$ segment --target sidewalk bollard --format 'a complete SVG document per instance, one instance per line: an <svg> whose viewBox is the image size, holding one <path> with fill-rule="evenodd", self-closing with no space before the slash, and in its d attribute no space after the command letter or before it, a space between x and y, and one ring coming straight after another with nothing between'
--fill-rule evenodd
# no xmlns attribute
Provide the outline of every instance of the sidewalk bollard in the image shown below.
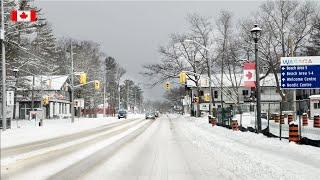
<svg viewBox="0 0 320 180"><path fill-rule="evenodd" d="M302 118L303 122L303 126L308 126L308 117L307 113L303 113Z"/></svg>
<svg viewBox="0 0 320 180"><path fill-rule="evenodd" d="M314 115L314 127L316 128L320 128L320 117L317 113L317 115Z"/></svg>
<svg viewBox="0 0 320 180"><path fill-rule="evenodd" d="M292 121L289 125L289 142L293 141L294 142L298 142L299 140L299 134L298 125L293 123Z"/></svg>
<svg viewBox="0 0 320 180"><path fill-rule="evenodd" d="M285 115L283 113L280 117L280 120L281 124L284 124L284 119Z"/></svg>
<svg viewBox="0 0 320 180"><path fill-rule="evenodd" d="M232 130L237 131L238 129L239 131L238 124L237 120L232 120L231 123Z"/></svg>
<svg viewBox="0 0 320 180"><path fill-rule="evenodd" d="M216 122L216 117L212 117L211 121L212 127L216 125L217 121Z"/></svg>
<svg viewBox="0 0 320 180"><path fill-rule="evenodd" d="M39 121L39 126L42 126L43 124L43 120L41 118Z"/></svg>
<svg viewBox="0 0 320 180"><path fill-rule="evenodd" d="M289 113L291 114L288 114L287 119L288 117L288 123L289 125L291 121L292 123L294 116L293 118L293 114Z"/></svg>
<svg viewBox="0 0 320 180"><path fill-rule="evenodd" d="M280 116L277 112L277 114L275 114L275 123L279 123L280 121Z"/></svg>

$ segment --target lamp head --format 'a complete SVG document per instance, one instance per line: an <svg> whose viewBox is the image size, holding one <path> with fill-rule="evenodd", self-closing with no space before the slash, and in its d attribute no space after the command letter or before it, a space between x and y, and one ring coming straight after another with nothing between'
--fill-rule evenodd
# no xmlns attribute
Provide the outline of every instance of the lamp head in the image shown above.
<svg viewBox="0 0 320 180"><path fill-rule="evenodd" d="M257 42L259 39L260 38L262 29L260 27L259 28L257 24L254 24L254 26L251 30L251 35L255 42Z"/></svg>
<svg viewBox="0 0 320 180"><path fill-rule="evenodd" d="M17 76L19 71L19 69L18 68L14 68L13 71L14 76Z"/></svg>

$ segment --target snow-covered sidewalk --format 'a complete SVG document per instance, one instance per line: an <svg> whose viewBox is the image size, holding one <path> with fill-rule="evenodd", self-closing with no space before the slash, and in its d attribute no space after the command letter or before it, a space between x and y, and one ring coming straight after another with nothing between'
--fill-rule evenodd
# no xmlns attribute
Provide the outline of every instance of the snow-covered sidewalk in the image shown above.
<svg viewBox="0 0 320 180"><path fill-rule="evenodd" d="M119 119L116 117L101 117L99 118L75 118L75 122L71 124L71 119L48 119L43 121L43 126L39 127L37 123L33 120L29 121L30 120L21 120L17 123L21 128L17 128L16 120L12 122L12 128L5 131L1 131L1 148L5 148L18 145L57 137L72 134L91 129L112 123L124 121L126 119ZM144 116L140 114L129 114L127 119L143 118Z"/></svg>
<svg viewBox="0 0 320 180"><path fill-rule="evenodd" d="M301 131L302 137L306 137L313 140L320 140L320 128L314 128L313 125L313 120L309 120L308 126L302 126ZM249 127L255 127L256 118L253 112L249 113L243 113L242 116L242 126L246 128ZM270 120L269 125L270 123L270 132L275 135L278 136L279 136L279 123L275 123L274 120ZM287 118L284 118L285 124L282 124L282 137L288 137L289 135L289 125L286 123L288 122ZM267 119L262 118L262 129L268 128L267 127L268 123ZM241 119L239 114L236 114L233 119L235 119L237 120L239 125L240 125L240 119ZM297 118L295 121L298 122Z"/></svg>
<svg viewBox="0 0 320 180"><path fill-rule="evenodd" d="M230 179L235 179L241 177L240 179L317 179L320 175L320 168L319 164L320 160L320 149L315 147L290 143L286 140L280 141L278 139L265 137L261 134L257 134L249 132L234 131L218 126L212 127L207 118L196 118L184 116L183 117L174 115L171 117L173 121L177 122L184 132L185 136L201 149L205 151L207 150L211 151L211 155L219 165L222 170L226 168L231 172Z"/></svg>

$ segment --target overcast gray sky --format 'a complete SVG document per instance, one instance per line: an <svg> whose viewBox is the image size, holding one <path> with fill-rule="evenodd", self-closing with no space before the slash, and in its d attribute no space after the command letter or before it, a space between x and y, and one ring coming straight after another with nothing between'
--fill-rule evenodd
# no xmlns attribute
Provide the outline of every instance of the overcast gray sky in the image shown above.
<svg viewBox="0 0 320 180"><path fill-rule="evenodd" d="M261 1L177 1L104 1L72 1L36 0L35 3L41 8L47 19L53 26L55 34L59 37L65 36L85 40L91 40L100 43L103 52L110 56L115 57L120 64L127 70L127 75L130 79L143 81L144 79L139 74L142 70L142 64L159 62L159 55L157 51L160 45L164 45L168 42L168 38L171 33L186 32L188 27L185 16L189 13L198 13L201 15L211 17L213 23L218 15L220 10L228 10L232 12L237 19L245 18L255 11L261 3ZM162 96L163 90L162 86L151 89L144 89L146 98L151 99L158 99Z"/></svg>

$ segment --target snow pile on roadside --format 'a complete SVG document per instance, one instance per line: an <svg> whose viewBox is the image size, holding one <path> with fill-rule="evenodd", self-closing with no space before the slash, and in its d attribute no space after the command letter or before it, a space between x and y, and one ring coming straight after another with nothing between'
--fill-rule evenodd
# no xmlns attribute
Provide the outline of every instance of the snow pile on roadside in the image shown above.
<svg viewBox="0 0 320 180"><path fill-rule="evenodd" d="M207 118L200 118L186 117L182 118L175 115L170 118L176 118L177 122L188 139L198 146L200 150L205 149L211 151L211 155L219 164L220 169L217 171L221 171L228 168L230 179L234 179L238 177L242 179L317 179L320 174L320 169L319 165L320 159L320 153L319 148L291 143L286 140L280 141L274 138L268 138L262 135L249 132L234 131L221 127L212 127L208 122Z"/></svg>
<svg viewBox="0 0 320 180"><path fill-rule="evenodd" d="M98 127L112 123L119 122L126 119L117 119L117 117L106 117L104 118L75 118L75 122L73 124L70 119L65 119L53 120L49 119L44 121L41 127L37 126L34 120L30 121L28 120L18 121L20 128L16 128L16 123L14 120L12 124L12 128L5 131L1 131L1 148L4 148L17 145L48 139L71 134ZM140 114L129 114L127 119L143 118L144 116Z"/></svg>
<svg viewBox="0 0 320 180"><path fill-rule="evenodd" d="M253 127L254 129L255 125L256 119L254 112L247 112L242 114L242 126L246 128L249 127ZM261 120L262 126L263 129L267 127L267 119L262 118ZM241 114L240 116L240 114L236 114L232 119L233 119L237 120L239 125L240 125Z"/></svg>

